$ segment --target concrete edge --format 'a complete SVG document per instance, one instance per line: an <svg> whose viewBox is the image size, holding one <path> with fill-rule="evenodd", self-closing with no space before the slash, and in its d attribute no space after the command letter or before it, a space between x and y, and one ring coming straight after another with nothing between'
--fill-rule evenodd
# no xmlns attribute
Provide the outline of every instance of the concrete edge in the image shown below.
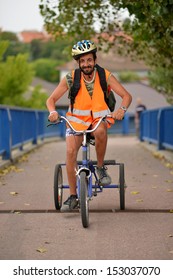
<svg viewBox="0 0 173 280"><path fill-rule="evenodd" d="M159 159L163 159L167 161L172 164L173 164L173 151L169 150L158 150L156 145L155 144L151 144L146 142L139 142L142 147L143 147L152 153L153 156Z"/></svg>

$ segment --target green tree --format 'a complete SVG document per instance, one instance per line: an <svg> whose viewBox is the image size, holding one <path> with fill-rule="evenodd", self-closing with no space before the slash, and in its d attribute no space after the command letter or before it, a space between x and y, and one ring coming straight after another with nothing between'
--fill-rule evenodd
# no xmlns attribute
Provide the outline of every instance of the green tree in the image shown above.
<svg viewBox="0 0 173 280"><path fill-rule="evenodd" d="M59 81L59 71L57 69L58 64L59 64L57 60L56 60L41 58L42 59L35 60L32 64L35 71L35 75L43 79L54 83Z"/></svg>
<svg viewBox="0 0 173 280"><path fill-rule="evenodd" d="M173 78L173 70L170 70L166 68L161 67L159 68L155 68L157 69L149 74L149 79L152 86L156 88L159 92L163 93L164 92L167 97L167 101L171 104L173 104L172 84Z"/></svg>
<svg viewBox="0 0 173 280"><path fill-rule="evenodd" d="M69 45L71 48L71 40L63 39L59 37L57 37L56 40L50 40L46 42L43 43L41 56L42 58L46 58L55 59L59 61L59 63L62 62L66 62L71 59L71 56L68 56L68 49Z"/></svg>
<svg viewBox="0 0 173 280"><path fill-rule="evenodd" d="M3 32L0 31L0 40L6 41L17 42L18 40L18 39L15 33L11 32L5 32L7 31Z"/></svg>
<svg viewBox="0 0 173 280"><path fill-rule="evenodd" d="M27 56L22 54L18 54L16 57L12 56L7 57L7 61L0 64L1 75L0 76L0 103L3 104L13 105L20 106L21 103L23 99L23 93L27 90L28 86L31 82L33 77L33 71L27 61L28 57Z"/></svg>
<svg viewBox="0 0 173 280"><path fill-rule="evenodd" d="M0 32L0 41L8 41L8 46L5 51L2 58L3 58L4 62L6 60L8 56L14 56L20 53L28 53L29 55L30 49L30 45L28 44L24 44L20 42L19 41L15 33L9 32Z"/></svg>
<svg viewBox="0 0 173 280"><path fill-rule="evenodd" d="M48 98L48 94L42 90L42 89L41 85L38 85L32 90L31 94L28 99L23 99L23 103L22 106L24 107L31 108L42 109L46 109L46 106L45 106L47 98Z"/></svg>
<svg viewBox="0 0 173 280"><path fill-rule="evenodd" d="M9 44L9 42L7 41L0 41L0 61L1 61L6 50Z"/></svg>
<svg viewBox="0 0 173 280"><path fill-rule="evenodd" d="M37 59L41 57L42 48L43 44L41 40L34 39L36 40L32 40L30 44L31 60L33 60Z"/></svg>
<svg viewBox="0 0 173 280"><path fill-rule="evenodd" d="M26 94L29 90L30 85L34 75L34 72L32 68L30 63L28 63L28 56L23 54L19 54L16 56L9 56L5 62L0 62L0 73L1 73L0 78L0 104L10 105L41 109L45 109L45 103L48 95L42 90L41 86L37 86L28 94ZM9 42L7 41L0 41L0 61L1 61L4 54L8 46Z"/></svg>
<svg viewBox="0 0 173 280"><path fill-rule="evenodd" d="M84 38L90 38L96 36L100 41L100 46L107 44L108 48L115 45L123 55L129 53L134 56L143 60L155 70L156 75L157 73L156 68L162 69L163 73L165 68L167 71L167 75L172 75L173 63L173 0L139 0L107 0L109 1L99 0L95 1L91 0L80 0L78 1L60 0L56 2L47 0L41 0L42 4L40 6L40 11L44 18L48 31L56 35L62 34L62 36L68 35L70 38L74 38L74 41ZM120 13L121 9L126 9L132 17L125 21L122 27L122 20L120 23ZM166 96L170 101L173 94L173 83L164 86ZM124 36L120 36L118 32L123 28L132 38L132 40L127 40ZM108 34L106 38L96 34L96 31L103 32ZM112 39L108 40L108 35ZM98 29L96 30L96 25Z"/></svg>

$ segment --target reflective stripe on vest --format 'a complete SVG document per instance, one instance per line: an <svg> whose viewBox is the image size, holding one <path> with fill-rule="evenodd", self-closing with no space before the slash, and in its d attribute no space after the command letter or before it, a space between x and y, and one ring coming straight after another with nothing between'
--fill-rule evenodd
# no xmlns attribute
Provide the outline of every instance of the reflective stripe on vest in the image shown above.
<svg viewBox="0 0 173 280"><path fill-rule="evenodd" d="M90 110L85 110L73 109L73 113L74 115L83 116L88 116L92 113L91 112ZM71 108L70 109L69 107L68 112L71 113Z"/></svg>
<svg viewBox="0 0 173 280"><path fill-rule="evenodd" d="M97 112L93 112L93 117L96 118L104 117L109 114L110 114L110 110L108 109L109 110L104 110Z"/></svg>
<svg viewBox="0 0 173 280"><path fill-rule="evenodd" d="M67 119L71 122L73 122L84 125L84 126L89 127L91 124L91 122L86 122L76 117L72 116L67 116Z"/></svg>

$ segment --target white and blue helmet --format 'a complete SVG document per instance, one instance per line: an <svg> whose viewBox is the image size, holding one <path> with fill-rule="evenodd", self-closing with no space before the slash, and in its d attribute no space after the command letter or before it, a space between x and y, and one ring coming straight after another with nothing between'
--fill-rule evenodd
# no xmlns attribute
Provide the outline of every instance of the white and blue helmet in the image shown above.
<svg viewBox="0 0 173 280"><path fill-rule="evenodd" d="M72 49L72 55L75 60L79 59L80 57L81 56L88 53L95 53L97 52L97 48L95 44L92 41L88 40L83 40L78 42L76 42L78 43L74 45Z"/></svg>

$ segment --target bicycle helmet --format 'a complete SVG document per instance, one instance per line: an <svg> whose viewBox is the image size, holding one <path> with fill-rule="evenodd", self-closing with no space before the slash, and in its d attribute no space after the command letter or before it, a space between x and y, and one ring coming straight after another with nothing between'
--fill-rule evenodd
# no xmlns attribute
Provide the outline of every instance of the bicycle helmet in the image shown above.
<svg viewBox="0 0 173 280"><path fill-rule="evenodd" d="M83 40L78 42L76 42L78 43L74 45L72 49L72 55L75 60L79 59L80 57L81 56L88 53L95 53L97 52L97 48L95 44L92 41L88 40Z"/></svg>

